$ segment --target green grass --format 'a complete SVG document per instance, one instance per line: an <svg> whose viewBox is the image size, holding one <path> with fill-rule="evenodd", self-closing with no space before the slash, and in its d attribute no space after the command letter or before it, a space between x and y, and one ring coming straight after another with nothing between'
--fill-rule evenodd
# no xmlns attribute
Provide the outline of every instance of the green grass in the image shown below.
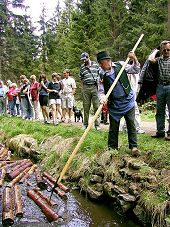
<svg viewBox="0 0 170 227"><path fill-rule="evenodd" d="M156 115L155 111L150 111L152 110L148 111L142 111L141 114L141 120L143 121L150 122L154 122L155 120L155 113Z"/></svg>
<svg viewBox="0 0 170 227"><path fill-rule="evenodd" d="M76 138L74 145L75 146L83 134L84 131L81 130L81 128L74 125L69 125L61 124L57 126L53 126L52 124L48 125L43 124L42 122L26 121L20 118L14 117L4 117L0 116L0 129L6 133L8 137L13 137L19 134L29 134L38 141L39 144L46 139L53 136L58 135L64 138ZM150 161L156 163L159 168L167 167L170 168L170 150L169 141L165 141L164 139L151 139L150 135L144 134L142 135L138 135L138 141L139 147L142 153L142 154L146 154L148 151L152 151L152 155ZM102 131L98 132L92 128L87 135L79 150L81 152L85 153L87 157L93 156L96 152L100 152L107 149L107 143L108 131ZM128 143L127 134L123 133L119 133L119 139L120 147L119 154L120 156L126 153L130 152L128 148Z"/></svg>

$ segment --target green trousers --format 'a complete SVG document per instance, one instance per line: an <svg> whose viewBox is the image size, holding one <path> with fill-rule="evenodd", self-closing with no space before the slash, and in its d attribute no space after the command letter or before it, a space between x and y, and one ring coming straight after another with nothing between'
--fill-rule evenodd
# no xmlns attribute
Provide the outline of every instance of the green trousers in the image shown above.
<svg viewBox="0 0 170 227"><path fill-rule="evenodd" d="M99 102L97 86L95 85L85 85L84 83L82 93L83 100L84 116L84 126L86 126L87 128L89 121L89 115L91 104L92 102L94 113L96 112L99 106ZM100 117L99 115L95 122L95 126L99 126L100 124Z"/></svg>

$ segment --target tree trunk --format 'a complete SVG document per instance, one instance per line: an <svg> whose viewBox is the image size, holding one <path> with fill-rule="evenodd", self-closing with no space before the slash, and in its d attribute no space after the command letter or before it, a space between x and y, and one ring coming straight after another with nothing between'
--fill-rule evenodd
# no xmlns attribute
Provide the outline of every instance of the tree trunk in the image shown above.
<svg viewBox="0 0 170 227"><path fill-rule="evenodd" d="M168 26L167 24L168 30L168 34L170 34L170 0L168 2Z"/></svg>

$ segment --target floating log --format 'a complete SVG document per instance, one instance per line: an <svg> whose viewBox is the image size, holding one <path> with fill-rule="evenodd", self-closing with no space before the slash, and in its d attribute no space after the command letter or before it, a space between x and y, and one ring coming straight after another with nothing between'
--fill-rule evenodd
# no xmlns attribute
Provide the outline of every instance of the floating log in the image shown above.
<svg viewBox="0 0 170 227"><path fill-rule="evenodd" d="M37 167L37 166L35 163L30 169L25 175L26 176L23 176L21 180L19 182L20 184L24 184L22 183L31 176L34 172Z"/></svg>
<svg viewBox="0 0 170 227"><path fill-rule="evenodd" d="M27 163L32 163L31 160L27 159L23 159L25 160L22 160L16 163L18 164L17 165L12 167L14 168L10 171L15 171L19 168L23 166Z"/></svg>
<svg viewBox="0 0 170 227"><path fill-rule="evenodd" d="M0 171L0 187L2 187L4 183L4 179L6 174L6 167L3 167Z"/></svg>
<svg viewBox="0 0 170 227"><path fill-rule="evenodd" d="M38 187L43 190L43 189L47 189L47 186L42 177L41 172L39 168L37 168L36 170L35 168L35 173L37 184Z"/></svg>
<svg viewBox="0 0 170 227"><path fill-rule="evenodd" d="M15 185L14 190L14 196L15 210L15 215L18 217L23 217L23 206L21 198L21 190L19 186L17 185Z"/></svg>
<svg viewBox="0 0 170 227"><path fill-rule="evenodd" d="M2 144L0 144L0 148L3 147L5 146Z"/></svg>
<svg viewBox="0 0 170 227"><path fill-rule="evenodd" d="M3 147L1 150L2 150L2 153L0 155L0 160L3 160L4 157L8 155L8 149Z"/></svg>
<svg viewBox="0 0 170 227"><path fill-rule="evenodd" d="M8 187L11 187L22 179L22 178L30 169L30 167L28 167L24 170L22 171L24 172L22 172L13 179L8 185Z"/></svg>
<svg viewBox="0 0 170 227"><path fill-rule="evenodd" d="M7 156L5 160L8 161L12 160L11 159L11 151L9 149L8 152Z"/></svg>
<svg viewBox="0 0 170 227"><path fill-rule="evenodd" d="M7 165L6 161L0 161L0 168Z"/></svg>
<svg viewBox="0 0 170 227"><path fill-rule="evenodd" d="M6 164L4 165L8 165L16 162L15 160L7 160L3 161L5 160L0 160L0 166L1 168L1 164L4 163Z"/></svg>
<svg viewBox="0 0 170 227"><path fill-rule="evenodd" d="M1 155L4 151L4 146L3 146L1 147L0 148L0 157Z"/></svg>
<svg viewBox="0 0 170 227"><path fill-rule="evenodd" d="M7 174L8 174L13 171L14 171L14 169L17 165L17 169L19 167L21 162L23 161L21 160L16 160L18 161L13 161L13 162L8 164L7 167ZM7 161L5 162L9 162L11 161Z"/></svg>
<svg viewBox="0 0 170 227"><path fill-rule="evenodd" d="M9 225L13 225L14 223L13 205L12 204L12 188L8 187L6 187L3 192L3 206L2 221L3 224L9 226Z"/></svg>
<svg viewBox="0 0 170 227"><path fill-rule="evenodd" d="M15 169L17 170L10 172L12 173L8 173L6 174L9 179L12 180L25 170L27 168L31 166L32 166L32 162L25 162L27 163L23 163L25 164L19 167L17 168L19 169Z"/></svg>
<svg viewBox="0 0 170 227"><path fill-rule="evenodd" d="M59 215L46 203L47 202L43 200L38 194L33 191L35 190L28 190L27 193L28 197L34 201L41 209L42 211L45 215L48 220L49 221L51 222L57 220L59 217Z"/></svg>
<svg viewBox="0 0 170 227"><path fill-rule="evenodd" d="M43 176L47 178L48 180L54 184L56 183L56 179L52 177L49 173L45 172L43 172ZM61 183L57 183L57 186L65 192L66 192L66 193L70 191L68 187L65 186Z"/></svg>
<svg viewBox="0 0 170 227"><path fill-rule="evenodd" d="M6 165L7 164L6 161L0 161L0 168Z"/></svg>
<svg viewBox="0 0 170 227"><path fill-rule="evenodd" d="M66 198L66 196L65 192L58 189L59 188L54 188L54 184L45 177L42 178L47 182L47 183L53 190L56 194L63 198Z"/></svg>
<svg viewBox="0 0 170 227"><path fill-rule="evenodd" d="M49 202L49 198L42 192L37 188L33 188L33 191L38 195L44 200L48 203L46 204L50 204L48 205L53 206L57 204L55 202L51 200Z"/></svg>

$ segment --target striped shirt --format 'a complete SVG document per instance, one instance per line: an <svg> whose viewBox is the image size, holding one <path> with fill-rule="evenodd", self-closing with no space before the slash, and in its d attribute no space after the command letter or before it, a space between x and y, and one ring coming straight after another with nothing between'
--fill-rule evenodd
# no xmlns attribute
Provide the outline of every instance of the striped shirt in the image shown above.
<svg viewBox="0 0 170 227"><path fill-rule="evenodd" d="M99 81L99 66L96 62L92 61L91 62L91 63L89 67L84 65L85 64L81 65L80 72L80 78L83 82L83 84L92 85L96 84L97 81Z"/></svg>
<svg viewBox="0 0 170 227"><path fill-rule="evenodd" d="M170 85L170 57L168 58L163 58L162 56L158 58L157 59L159 71L159 76L158 81L159 83L165 85L163 84L167 85L165 84L169 85L168 84Z"/></svg>

